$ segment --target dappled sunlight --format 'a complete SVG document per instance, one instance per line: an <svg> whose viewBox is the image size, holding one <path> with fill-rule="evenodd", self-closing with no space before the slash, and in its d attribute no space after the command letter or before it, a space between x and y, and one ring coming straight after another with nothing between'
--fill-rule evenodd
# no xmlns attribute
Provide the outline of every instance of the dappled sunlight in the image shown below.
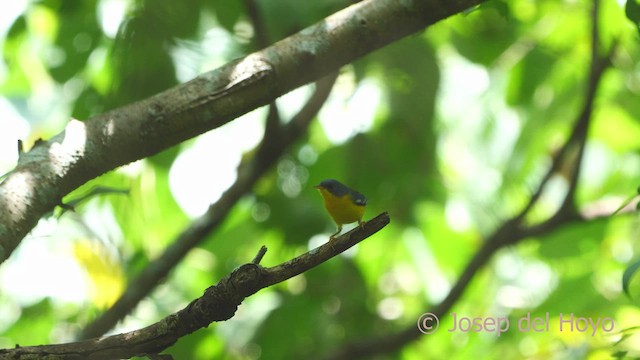
<svg viewBox="0 0 640 360"><path fill-rule="evenodd" d="M173 343L153 348L172 358L313 359L362 358L435 359L552 358L590 359L640 354L639 274L638 231L639 108L637 104L640 15L625 8L632 0L536 2L527 0L454 2L414 19L426 3L406 11L415 2L388 0L358 2L324 1L169 2L102 0L91 2L49 1L9 5L0 18L4 54L0 69L0 176L18 163L17 139L24 141L19 168L0 179L0 201L6 220L24 221L31 210L49 211L0 269L0 351L19 352L29 345L142 329L125 337L124 349L150 325ZM336 227L313 186L330 177L354 186L367 196L364 229L349 235L363 235L376 224L372 216L384 212L388 227L316 267L312 262L329 250ZM363 203L349 191L335 205L340 211ZM426 335L422 322L440 316L438 334ZM315 268L280 278L275 272L309 264ZM490 330L494 318L511 321L503 333ZM133 161L84 183L119 160ZM230 118L259 104L268 104L234 120ZM167 89L161 105L148 98ZM438 22L418 35L425 19ZM204 131L219 120L229 122L211 131ZM359 225L352 222L341 229L342 235ZM460 12L441 22L444 12ZM314 84L320 74L336 74ZM606 319L596 327L586 319ZM234 182L233 192L217 203Z"/></svg>
<svg viewBox="0 0 640 360"><path fill-rule="evenodd" d="M540 305L553 291L557 287L558 281L558 274L554 273L549 265L543 262L533 258L527 258L519 255L514 251L503 251L496 255L495 266L496 275L501 280L496 295L496 301L499 306L511 309L531 309Z"/></svg>
<svg viewBox="0 0 640 360"><path fill-rule="evenodd" d="M8 211L5 213L12 218L11 220L17 223L24 217L28 209L31 205L30 202L35 192L38 185L33 175L29 172L12 173L11 176L7 177L2 184L2 188L0 192L3 196L2 201L4 206Z"/></svg>
<svg viewBox="0 0 640 360"><path fill-rule="evenodd" d="M405 310L404 305L401 299L394 297L386 297L379 302L377 306L377 310L378 314L382 319L389 320L394 320L399 318L403 315Z"/></svg>
<svg viewBox="0 0 640 360"><path fill-rule="evenodd" d="M471 230L472 224L472 218L470 212L467 207L465 203L462 199L458 198L450 198L447 202L445 208L445 214L447 222L452 229L453 230L461 232L464 231Z"/></svg>
<svg viewBox="0 0 640 360"><path fill-rule="evenodd" d="M378 84L373 80L365 80L356 85L353 73L348 72L339 77L337 84L328 101L319 114L319 119L328 138L334 144L341 144L359 133L365 133L372 127L375 116L378 110L378 106L382 98L382 93Z"/></svg>
<svg viewBox="0 0 640 360"><path fill-rule="evenodd" d="M475 130L479 130L484 109L483 102L490 85L490 79L487 69L471 62L462 57L450 48L444 48L441 54L442 77L438 100L440 104L438 110L442 115L439 120L452 127L466 128L470 136Z"/></svg>
<svg viewBox="0 0 640 360"><path fill-rule="evenodd" d="M402 239L409 252L414 267L419 276L425 297L430 302L438 302L444 299L451 287L450 282L440 268L431 248L420 230L416 228L406 228L402 235ZM438 241L447 241L445 238Z"/></svg>
<svg viewBox="0 0 640 360"><path fill-rule="evenodd" d="M127 0L105 0L99 2L99 9L98 13L102 28L106 36L113 38L115 38L120 24L124 19L128 5Z"/></svg>
<svg viewBox="0 0 640 360"><path fill-rule="evenodd" d="M308 182L309 174L306 167L299 165L295 162L290 160L284 159L277 165L278 184L284 195L290 198L294 198L300 195L304 188L303 188Z"/></svg>
<svg viewBox="0 0 640 360"><path fill-rule="evenodd" d="M282 306L283 301L281 296L274 292L261 292L258 296L252 297L245 302L236 316L231 320L218 325L218 333L228 341L228 345L233 349L242 347L248 343L260 326L274 310Z"/></svg>
<svg viewBox="0 0 640 360"><path fill-rule="evenodd" d="M278 107L278 112L282 119L291 119L302 107L309 98L313 92L314 87L313 83L308 85L302 86L292 91L275 100Z"/></svg>
<svg viewBox="0 0 640 360"><path fill-rule="evenodd" d="M57 175L61 177L65 175L68 170L69 165L74 163L78 159L85 155L87 136L87 131L85 123L74 119L71 119L65 128L64 135L61 142L52 142L49 149L49 154L52 159L51 169L55 171Z"/></svg>
<svg viewBox="0 0 640 360"><path fill-rule="evenodd" d="M28 306L48 297L60 302L79 304L87 300L88 290L84 277L84 271L75 260L72 249L73 241L65 237L58 237L51 235L55 232L56 221L51 219L41 221L32 234L26 237L7 262L0 267L0 286L4 295L9 296L23 306Z"/></svg>
<svg viewBox="0 0 640 360"><path fill-rule="evenodd" d="M18 159L17 142L18 139L26 139L29 132L29 124L17 111L10 102L3 98L0 98L0 129L3 129L0 132L0 175L3 175L16 165Z"/></svg>
<svg viewBox="0 0 640 360"><path fill-rule="evenodd" d="M241 117L232 122L199 137L191 144L187 145L172 164L169 177L171 191L182 210L190 216L195 217L202 215L212 203L219 199L224 191L236 181L236 172L244 153L254 148L260 142L263 127L259 120L267 109L260 108Z"/></svg>
<svg viewBox="0 0 640 360"><path fill-rule="evenodd" d="M379 291L383 294L388 295L392 295L400 293L403 294L416 295L420 294L422 288L422 278L415 271L414 266L407 263L400 263L390 269L379 278L378 285Z"/></svg>
<svg viewBox="0 0 640 360"><path fill-rule="evenodd" d="M329 233L325 234L327 235L322 234L316 235L309 239L307 246L307 250L311 251L312 250L317 248L325 243L329 240Z"/></svg>

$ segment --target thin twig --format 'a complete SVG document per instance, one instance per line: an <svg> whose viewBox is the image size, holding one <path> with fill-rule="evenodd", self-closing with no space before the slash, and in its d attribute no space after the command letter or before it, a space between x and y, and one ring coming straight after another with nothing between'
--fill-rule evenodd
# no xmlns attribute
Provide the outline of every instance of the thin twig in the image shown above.
<svg viewBox="0 0 640 360"><path fill-rule="evenodd" d="M259 264L266 253L267 251L267 247L263 245L262 245L258 252L254 258L251 262L254 264Z"/></svg>

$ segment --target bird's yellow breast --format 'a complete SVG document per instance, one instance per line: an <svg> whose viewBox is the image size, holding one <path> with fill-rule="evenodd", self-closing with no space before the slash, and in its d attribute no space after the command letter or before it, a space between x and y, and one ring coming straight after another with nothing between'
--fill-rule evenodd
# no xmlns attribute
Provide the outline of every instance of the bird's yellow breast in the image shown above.
<svg viewBox="0 0 640 360"><path fill-rule="evenodd" d="M324 201L325 206L330 215L338 225L353 223L361 220L364 214L365 205L356 205L349 194L347 194L341 197L337 197L326 190L321 188L319 189Z"/></svg>

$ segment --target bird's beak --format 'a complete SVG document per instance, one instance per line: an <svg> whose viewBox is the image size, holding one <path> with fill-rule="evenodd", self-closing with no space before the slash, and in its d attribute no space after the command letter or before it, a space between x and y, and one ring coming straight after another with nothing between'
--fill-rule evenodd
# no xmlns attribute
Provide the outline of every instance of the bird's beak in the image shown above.
<svg viewBox="0 0 640 360"><path fill-rule="evenodd" d="M320 189L322 187L319 185L314 185L313 187L316 189Z"/></svg>

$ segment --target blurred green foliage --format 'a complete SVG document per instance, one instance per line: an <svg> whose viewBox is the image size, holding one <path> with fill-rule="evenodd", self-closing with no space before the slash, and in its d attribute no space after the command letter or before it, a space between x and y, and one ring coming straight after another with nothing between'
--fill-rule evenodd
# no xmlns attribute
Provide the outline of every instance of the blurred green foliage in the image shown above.
<svg viewBox="0 0 640 360"><path fill-rule="evenodd" d="M397 42L343 68L329 107L347 107L366 83L379 92L381 101L358 105L375 111L367 126L357 127L347 115L333 122L324 116L233 209L224 223L185 258L166 281L125 320L124 329L143 327L181 308L238 265L250 261L263 243L269 249L262 264L269 267L294 257L325 238L334 229L313 186L324 178L337 178L368 196L367 218L388 210L393 223L357 248L291 280L262 291L247 299L234 318L183 338L167 351L178 359L256 359L307 358L329 353L343 344L371 336L382 336L404 329L443 298L487 235L524 205L570 131L584 100L590 60L591 1L494 1L434 25L425 32ZM638 2L602 0L599 20L602 51L619 44L598 93L577 195L577 207L588 217L606 218L571 224L500 251L476 277L452 311L470 316L507 316L514 321L530 312L534 317L549 314L554 325L561 313L615 319L614 334L548 331L538 333L511 331L498 338L490 334L439 332L408 345L398 356L403 359L532 358L598 359L617 353L640 354L637 331L630 330L621 342L615 334L640 324L638 279L627 276L628 297L623 294L621 280L624 270L640 256L637 212L624 212L607 219L637 186L640 161L640 87L638 25ZM83 119L152 95L253 50L252 29L243 1L193 0L186 1L44 0L31 2L12 21L2 40L4 69L0 74L0 94L31 124L30 142L59 133L68 117ZM67 197L69 201L96 186L131 190L127 196L96 196L61 216L55 234L36 240L47 243L61 236L94 245L82 247L85 259L75 259L91 283L124 284L161 253L192 220L178 196L179 186L172 174L174 163L199 140L194 140L91 181ZM55 292L27 300L0 289L0 306L20 315L0 319L0 346L33 345L69 340L106 305L88 294L83 301L64 300ZM349 5L348 1L257 0L257 6L271 41L279 40ZM567 187L566 177L554 177L533 222L551 214ZM197 180L203 171L222 178L216 161L229 155L222 151L200 158L188 177ZM301 97L287 96L279 104L283 114L293 113L302 103ZM106 260L99 266L87 266L91 249ZM332 126L350 132L345 141L332 138ZM109 26L124 3L116 33ZM250 129L263 129L261 118L246 122ZM442 329L454 326L449 317L441 322ZM197 197L207 197L196 187L189 189Z"/></svg>

